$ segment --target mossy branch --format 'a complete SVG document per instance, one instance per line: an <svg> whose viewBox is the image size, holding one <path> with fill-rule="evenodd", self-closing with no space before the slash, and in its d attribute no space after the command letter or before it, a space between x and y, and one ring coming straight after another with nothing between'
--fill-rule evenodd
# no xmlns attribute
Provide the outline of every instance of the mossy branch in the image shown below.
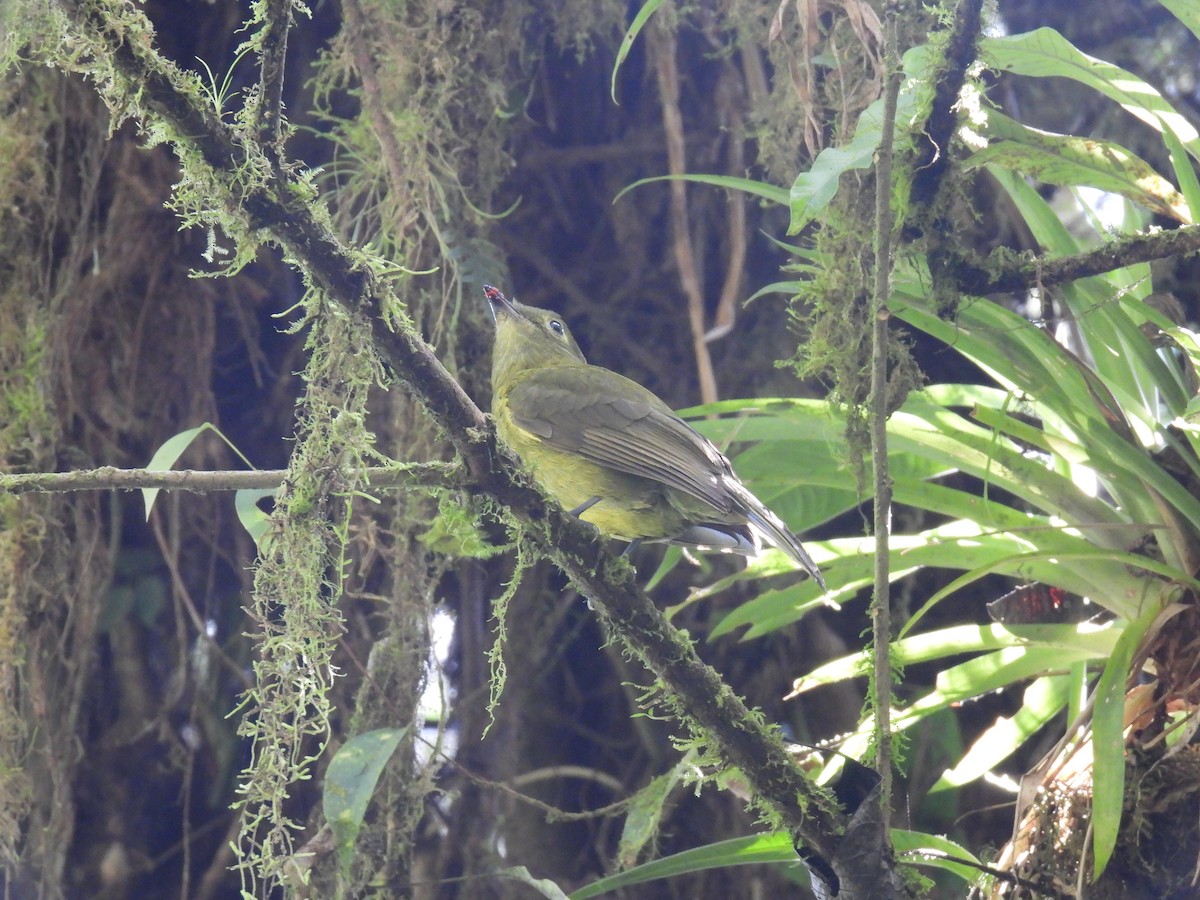
<svg viewBox="0 0 1200 900"><path fill-rule="evenodd" d="M1051 259L1022 257L1014 260L1011 255L994 254L986 260L974 259L959 255L943 259L942 276L961 293L979 296L998 293L1015 292L1067 283L1145 262L1200 251L1200 225L1191 225L1172 230L1125 236L1108 241L1089 251Z"/></svg>
<svg viewBox="0 0 1200 900"><path fill-rule="evenodd" d="M986 260L960 253L947 232L954 227L941 214L940 195L951 157L950 144L958 119L955 107L971 64L977 59L977 42L982 26L982 0L963 0L956 4L953 25L944 54L944 62L937 75L930 114L919 131L929 139L922 158L917 161L911 192L912 221L927 223L930 242L929 263L936 286L962 294L979 296L1024 291L1067 283L1134 265L1200 250L1200 226L1186 226L1179 229L1118 237L1083 253L1050 259L1014 256L1009 250L998 250Z"/></svg>
<svg viewBox="0 0 1200 900"><path fill-rule="evenodd" d="M258 123L259 139L265 151L269 154L281 153L283 149L283 96L287 43L294 3L290 0L266 0L265 23L257 38L260 48L260 73Z"/></svg>
<svg viewBox="0 0 1200 900"><path fill-rule="evenodd" d="M956 4L953 25L948 35L933 89L933 99L929 114L919 132L926 141L914 168L911 199L915 210L934 207L951 160L950 145L958 123L957 105L970 67L977 57L977 41L980 31L983 0L961 0Z"/></svg>
<svg viewBox="0 0 1200 900"><path fill-rule="evenodd" d="M557 507L548 505L500 452L489 423L428 346L396 311L400 308L388 286L372 275L372 260L347 248L333 234L320 207L310 202L309 186L282 164L265 160L258 146L240 141L195 95L182 88L189 80L145 43L131 43L125 31L109 20L110 6L85 0L56 0L74 27L73 40L87 43L108 58L128 86L118 99L149 125L166 130L186 166L204 166L212 171L188 174L227 189L220 201L249 227L280 244L286 257L332 300L366 316L379 349L452 441L475 485L509 508L517 519L530 526L530 536L597 607L603 619L677 699L684 723L751 782L759 805L824 859L832 861L845 897L868 896L854 887L868 877L874 886L879 874L857 872L852 857L840 862L837 850L848 820L827 792L807 779L792 760L777 732L751 713L715 671L700 660L688 639L668 624L648 596L637 586L633 571L598 544L589 528ZM229 186L233 172L268 172L260 182ZM101 86L112 103L114 87Z"/></svg>

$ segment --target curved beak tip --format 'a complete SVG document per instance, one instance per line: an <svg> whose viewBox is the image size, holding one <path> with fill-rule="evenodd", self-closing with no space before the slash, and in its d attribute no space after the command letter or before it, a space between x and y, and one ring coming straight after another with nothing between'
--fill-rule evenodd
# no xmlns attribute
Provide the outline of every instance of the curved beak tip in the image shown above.
<svg viewBox="0 0 1200 900"><path fill-rule="evenodd" d="M511 302L501 291L492 285L484 284L483 289L486 298L489 304L489 309L495 322L497 318L498 311L503 310L509 312L516 312Z"/></svg>

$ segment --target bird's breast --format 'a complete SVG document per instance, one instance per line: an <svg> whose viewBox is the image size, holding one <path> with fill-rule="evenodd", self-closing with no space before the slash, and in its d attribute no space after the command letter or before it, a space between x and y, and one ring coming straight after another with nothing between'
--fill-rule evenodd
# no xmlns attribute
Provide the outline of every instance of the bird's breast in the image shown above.
<svg viewBox="0 0 1200 900"><path fill-rule="evenodd" d="M508 411L502 408L495 412L498 436L519 458L544 490L568 510L581 506L596 496L601 500L581 514L581 519L595 526L603 535L626 540L639 538L656 539L670 536L684 526L684 518L668 499L668 491L660 483L597 464L575 453L551 446L537 434L517 425Z"/></svg>

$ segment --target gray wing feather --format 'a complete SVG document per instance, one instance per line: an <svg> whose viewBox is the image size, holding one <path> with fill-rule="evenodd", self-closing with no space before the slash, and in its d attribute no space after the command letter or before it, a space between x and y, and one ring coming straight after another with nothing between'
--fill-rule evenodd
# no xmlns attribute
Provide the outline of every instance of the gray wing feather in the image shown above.
<svg viewBox="0 0 1200 900"><path fill-rule="evenodd" d="M825 589L825 583L814 561L791 531L735 477L727 459L712 444L683 421L651 392L618 374L598 367L581 366L536 370L520 381L509 393L508 408L516 423L554 447L577 454L599 465L664 484L708 505L714 512L714 527L729 516L744 516L759 535L788 554ZM746 552L751 548L736 541L735 552Z"/></svg>
<svg viewBox="0 0 1200 900"><path fill-rule="evenodd" d="M558 449L574 452L602 466L663 483L713 507L714 511L728 513L732 501L721 477L730 471L726 460L709 441L697 433L648 390L611 371L593 367L566 367L534 371L511 389L507 406L516 423Z"/></svg>

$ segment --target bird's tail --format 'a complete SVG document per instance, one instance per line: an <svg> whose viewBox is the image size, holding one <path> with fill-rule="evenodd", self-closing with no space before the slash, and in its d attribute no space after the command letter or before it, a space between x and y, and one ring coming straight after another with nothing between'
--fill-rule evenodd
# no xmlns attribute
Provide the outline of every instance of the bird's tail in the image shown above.
<svg viewBox="0 0 1200 900"><path fill-rule="evenodd" d="M782 521L743 485L738 482L729 486L741 502L750 525L766 542L780 549L806 570L824 591L828 589L819 569L799 540Z"/></svg>

